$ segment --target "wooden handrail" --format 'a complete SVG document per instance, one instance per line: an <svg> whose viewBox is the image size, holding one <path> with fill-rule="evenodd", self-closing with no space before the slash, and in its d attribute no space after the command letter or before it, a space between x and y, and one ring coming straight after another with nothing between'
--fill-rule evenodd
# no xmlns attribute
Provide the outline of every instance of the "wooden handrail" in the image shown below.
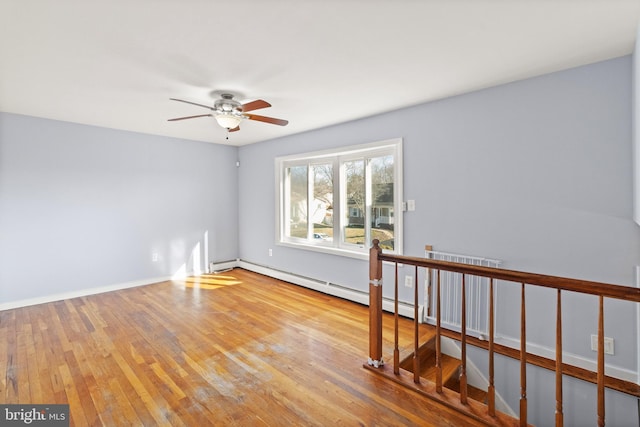
<svg viewBox="0 0 640 427"><path fill-rule="evenodd" d="M640 302L640 288L635 288L624 286L564 277L539 274L489 267L423 258L405 256L382 253L378 260L442 270L508 281L576 292L635 302Z"/></svg>
<svg viewBox="0 0 640 427"><path fill-rule="evenodd" d="M424 258L385 254L379 248L379 242L375 239L371 251L370 277L382 277L382 261L393 262L396 266L395 316L397 323L398 309L398 264L415 266L414 315L414 382L419 383L418 337L417 318L418 295L417 290L418 266L436 273L436 298L435 302L436 316L436 365L435 392L442 395L441 336L447 336L461 341L462 356L459 381L460 387L460 402L464 407L467 403L466 353L467 343L489 350L489 383L487 393L487 414L495 418L494 352L520 359L520 426L527 426L527 412L526 365L530 364L555 370L556 397L555 414L556 426L563 426L564 420L563 412L562 379L564 374L595 383L597 387L597 426L605 426L605 405L604 388L611 388L634 395L640 396L640 387L629 387L624 381L605 376L604 351L604 297L640 303L640 289L631 287L556 276L546 275ZM597 363L597 373L562 363L562 290L599 296ZM556 322L556 361L551 361L540 356L527 353L525 289L530 285L557 289ZM494 283L496 279L521 285L520 308L520 351L494 343ZM477 276L489 278L489 343L466 334L466 304L465 275ZM450 331L441 327L441 291L440 274L442 270L461 274L461 317L460 332ZM377 347L382 342L381 329L370 331L371 348ZM398 375L398 328L396 323L396 347L394 351L394 373ZM371 310L371 317L382 316L381 306Z"/></svg>

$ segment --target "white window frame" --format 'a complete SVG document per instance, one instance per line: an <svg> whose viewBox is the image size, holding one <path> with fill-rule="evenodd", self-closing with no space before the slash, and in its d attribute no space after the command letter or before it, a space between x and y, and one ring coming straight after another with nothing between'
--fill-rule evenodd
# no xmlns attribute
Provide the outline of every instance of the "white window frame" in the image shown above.
<svg viewBox="0 0 640 427"><path fill-rule="evenodd" d="M389 155L394 155L394 254L403 254L403 159L402 138L397 138L382 141L321 151L279 157L275 159L276 205L276 244L278 245L351 257L361 259L368 259L371 242L371 223L370 218L371 196L369 164L366 164L365 181L367 198L365 212L365 243L361 245L343 242L342 235L345 218L341 213L349 207L341 205L345 197L346 185L341 185L341 182L346 182L344 169L342 165L345 161ZM288 216L285 197L288 193L285 175L287 168L302 165L325 164L333 164L333 196L333 223L334 235L332 241L304 239L287 236L284 222ZM314 199L312 194L307 194L307 206ZM313 180L312 171L308 168L308 180ZM310 211L307 207L307 221L310 222ZM307 188L309 193L312 187L308 182Z"/></svg>

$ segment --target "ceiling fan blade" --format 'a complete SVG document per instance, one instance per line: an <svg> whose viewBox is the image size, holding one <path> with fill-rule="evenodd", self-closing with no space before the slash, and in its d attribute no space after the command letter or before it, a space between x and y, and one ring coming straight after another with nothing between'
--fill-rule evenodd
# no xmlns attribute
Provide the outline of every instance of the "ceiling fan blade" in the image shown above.
<svg viewBox="0 0 640 427"><path fill-rule="evenodd" d="M259 99L245 104L242 104L242 108L243 112L246 112L264 108L271 107L271 104L263 100Z"/></svg>
<svg viewBox="0 0 640 427"><path fill-rule="evenodd" d="M170 100L177 101L194 105L202 107L209 109L212 109L212 107L205 105L192 102L184 100L174 98L170 98Z"/></svg>
<svg viewBox="0 0 640 427"><path fill-rule="evenodd" d="M188 119L203 117L211 117L214 115L210 114L201 114L203 115L199 115L183 117L178 118L168 119L168 121L176 121Z"/></svg>
<svg viewBox="0 0 640 427"><path fill-rule="evenodd" d="M288 122L287 120L280 119L257 115L251 114L245 114L245 117L252 120L260 121L264 122L281 126L285 126L289 123Z"/></svg>
<svg viewBox="0 0 640 427"><path fill-rule="evenodd" d="M235 132L240 130L239 124L238 126L237 126L234 128L228 130L228 132Z"/></svg>

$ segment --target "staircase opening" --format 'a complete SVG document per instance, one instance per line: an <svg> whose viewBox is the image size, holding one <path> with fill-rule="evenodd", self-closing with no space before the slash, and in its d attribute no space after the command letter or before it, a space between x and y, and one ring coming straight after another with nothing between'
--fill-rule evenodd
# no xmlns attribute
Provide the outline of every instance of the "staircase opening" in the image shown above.
<svg viewBox="0 0 640 427"><path fill-rule="evenodd" d="M436 329L430 326L429 333L425 336L426 340L419 348L417 353L419 361L418 365L419 373L419 377L428 381L435 383L437 374L436 357ZM462 363L460 359L446 354L441 354L440 365L442 372L442 382L443 386L460 394L460 376ZM487 391L467 383L467 393L468 397L484 404L487 404ZM415 374L414 351L400 361L400 368Z"/></svg>

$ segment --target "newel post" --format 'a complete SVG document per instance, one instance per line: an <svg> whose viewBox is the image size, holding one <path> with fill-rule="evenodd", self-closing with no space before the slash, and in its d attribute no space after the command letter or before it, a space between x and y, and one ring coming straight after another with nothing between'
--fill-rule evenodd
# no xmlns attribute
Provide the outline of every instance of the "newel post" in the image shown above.
<svg viewBox="0 0 640 427"><path fill-rule="evenodd" d="M382 354L382 262L379 257L383 250L379 247L379 240L374 238L373 245L370 250L369 269L369 353L368 364L377 368L383 365Z"/></svg>

